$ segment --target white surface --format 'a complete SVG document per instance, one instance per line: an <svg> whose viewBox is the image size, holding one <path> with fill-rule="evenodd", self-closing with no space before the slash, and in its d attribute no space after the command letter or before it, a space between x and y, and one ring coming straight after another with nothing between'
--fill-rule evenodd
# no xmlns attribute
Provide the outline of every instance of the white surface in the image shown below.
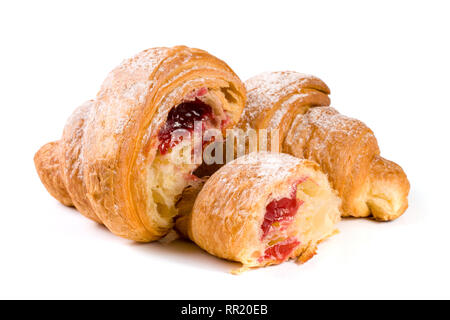
<svg viewBox="0 0 450 320"><path fill-rule="evenodd" d="M429 1L347 2L335 1L321 2L273 1L222 1L162 1L158 6L152 2L74 1L70 5L60 1L0 2L0 18L1 158L0 298L355 298L450 298L448 271L450 267L448 228L450 220L449 199L448 147L450 66L448 3ZM295 70L319 76L331 87L333 104L340 112L361 119L375 131L384 156L401 164L411 181L410 207L403 217L391 223L377 223L366 220L344 220L340 224L341 233L320 246L317 256L303 266L290 263L233 276L227 272L235 265L210 256L188 243L160 244L138 244L118 238L76 212L57 203L46 191L39 181L32 160L34 154L43 143L59 138L66 119L76 106L95 95L107 73L125 58L152 46L170 46L184 44L205 49L228 62L243 80L262 71Z"/></svg>

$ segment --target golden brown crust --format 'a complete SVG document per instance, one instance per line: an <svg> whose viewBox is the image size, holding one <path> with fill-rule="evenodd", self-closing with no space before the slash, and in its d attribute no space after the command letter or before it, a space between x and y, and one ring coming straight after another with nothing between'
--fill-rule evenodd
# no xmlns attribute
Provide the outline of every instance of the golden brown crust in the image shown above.
<svg viewBox="0 0 450 320"><path fill-rule="evenodd" d="M102 223L117 235L138 241L150 241L160 238L168 231L168 227L159 225L156 206L152 203L147 186L148 169L155 157L157 146L157 132L164 122L170 109L181 102L188 93L197 88L204 87L215 89L227 88L231 93L236 103L230 105L231 109L226 111L232 116L228 126L234 125L238 120L245 101L245 89L237 76L224 62L201 50L180 46L171 48L154 48L146 50L125 61L111 72L104 82L95 100L91 101L79 108L69 120L59 147L54 144L36 155L36 166L41 179L51 194L63 203L73 202L82 213L92 219ZM57 163L64 167L64 180L60 175ZM64 155L56 155L57 148L64 149Z"/></svg>
<svg viewBox="0 0 450 320"><path fill-rule="evenodd" d="M365 192L366 178L373 155L379 153L377 142L371 130L355 119L348 118L339 114L336 110L330 107L317 108L308 112L303 116L296 117L284 142L283 149L287 152L297 157L309 159L321 164L323 171L327 173L330 181L343 199L343 216L368 216L367 205L344 200L359 198L359 193Z"/></svg>
<svg viewBox="0 0 450 320"><path fill-rule="evenodd" d="M67 206L73 206L72 200L67 191L60 171L61 165L60 160L59 141L55 141L46 144L35 154L34 161L39 177L49 193L63 204Z"/></svg>
<svg viewBox="0 0 450 320"><path fill-rule="evenodd" d="M280 263L276 261L257 260L264 255L265 248L261 238L262 234L261 227L266 210L266 205L270 199L277 199L292 191L292 186L305 179L310 179L318 192L306 200L304 205L300 210L292 225L295 237L299 237L300 244L289 257L293 258L305 254L304 261L312 257L312 252L318 242L332 234L340 215L339 209L340 201L317 164L307 160L296 158L286 154L260 152L247 155L228 163L216 172L208 179L195 200L191 215L187 216L188 220L187 225L189 237L202 248L212 254L225 259L242 262L246 266L254 267ZM292 237L289 233L279 233L274 237ZM321 203L326 199L326 204ZM314 198L317 202L310 200ZM323 214L318 213L322 210Z"/></svg>
<svg viewBox="0 0 450 320"><path fill-rule="evenodd" d="M395 219L405 212L408 207L408 201L407 201L410 185L406 175L400 166L393 162L385 159L380 156L376 156L372 159L370 171L370 191L368 197L367 204L374 219L381 221L389 221Z"/></svg>
<svg viewBox="0 0 450 320"><path fill-rule="evenodd" d="M304 249L300 254L297 260L297 261L299 264L303 264L311 259L316 255L317 251L317 244L315 243L313 244L308 246L304 248Z"/></svg>
<svg viewBox="0 0 450 320"><path fill-rule="evenodd" d="M296 117L284 141L283 150L295 156L312 160L318 162L321 166L323 171L327 173L330 181L343 200L343 216L364 217L372 216L379 220L392 220L401 215L407 209L407 197L409 190L409 183L403 171L398 165L379 156L380 151L374 134L365 124L358 120L341 115L334 109L329 107L311 109L305 114ZM385 198L385 203L380 207L380 197Z"/></svg>
<svg viewBox="0 0 450 320"><path fill-rule="evenodd" d="M248 92L248 101L239 124L241 128L250 127L256 129L271 129L278 128L280 132L281 151L318 162L343 200L343 216L363 217L372 216L378 220L391 220L401 215L407 208L407 197L409 190L409 183L403 170L396 164L379 157L379 148L373 132L361 121L340 115L335 109L329 108L328 89L319 79L294 72L276 72L260 74L245 82ZM297 104L294 92L300 92L305 91L302 103ZM389 186L387 193L381 191ZM319 108L309 108L314 106L322 106Z"/></svg>
<svg viewBox="0 0 450 320"><path fill-rule="evenodd" d="M103 223L97 216L86 196L87 191L86 186L83 180L84 175L82 162L84 157L83 152L84 146L81 140L84 133L85 124L92 106L93 106L95 101L91 100L86 102L78 108L73 113L66 123L59 145L61 152L61 170L65 186L68 193L78 211L87 217L99 223Z"/></svg>

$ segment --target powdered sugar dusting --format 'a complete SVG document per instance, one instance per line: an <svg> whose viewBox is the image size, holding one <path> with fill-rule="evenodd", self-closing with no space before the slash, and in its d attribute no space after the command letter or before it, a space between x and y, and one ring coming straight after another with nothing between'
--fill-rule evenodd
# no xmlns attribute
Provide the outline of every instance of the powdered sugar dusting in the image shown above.
<svg viewBox="0 0 450 320"><path fill-rule="evenodd" d="M293 94L298 93L301 89L308 88L315 89L328 95L330 89L319 79L313 76L292 71L282 71L280 72L268 72L260 74L247 80L245 84L247 91L247 104L242 115L240 122L240 127L253 126L253 122L260 117L263 117L265 113L270 112L280 100Z"/></svg>
<svg viewBox="0 0 450 320"><path fill-rule="evenodd" d="M227 190L225 194L232 195L239 192L239 198L248 200L248 203L255 203L259 202L255 198L261 198L271 190L272 186L278 183L286 184L299 167L305 160L299 159L287 154L266 152L254 152L238 158L228 163L220 169L208 180L207 184L216 184L222 187L226 186ZM219 212L216 214L224 214ZM243 185L248 186L243 188Z"/></svg>
<svg viewBox="0 0 450 320"><path fill-rule="evenodd" d="M292 168L300 164L303 161L299 159L287 154L282 153L260 152L254 152L236 159L230 162L231 166L235 163L235 165L244 166L250 166L256 168L256 173L259 178L273 179L273 175L278 179L283 180L292 173Z"/></svg>
<svg viewBox="0 0 450 320"><path fill-rule="evenodd" d="M258 95L267 95L272 102L277 102L279 95L284 95L294 88L299 86L298 82L306 82L307 80L318 79L311 75L304 74L292 71L283 71L281 72L268 72L262 73L258 75L247 80L245 84L248 91L256 91L255 94Z"/></svg>
<svg viewBox="0 0 450 320"><path fill-rule="evenodd" d="M350 171L363 163L368 164L374 153L378 155L379 151L376 139L372 131L360 121L340 114L334 109L330 107L323 107L321 108L312 108L304 115L298 115L294 120L284 142L283 150L295 156L309 159L318 162L326 173L327 172L336 189L340 190L339 186L348 184L347 177L352 175ZM367 169L360 169L353 172L363 172ZM343 176L337 177L338 173Z"/></svg>
<svg viewBox="0 0 450 320"><path fill-rule="evenodd" d="M77 178L83 184L83 172L82 168L83 160L83 151L84 145L80 143L84 134L86 122L89 116L89 113L94 103L94 100L89 100L76 109L68 119L63 135L64 150L65 152L64 157L67 162L64 169L68 178L73 179Z"/></svg>

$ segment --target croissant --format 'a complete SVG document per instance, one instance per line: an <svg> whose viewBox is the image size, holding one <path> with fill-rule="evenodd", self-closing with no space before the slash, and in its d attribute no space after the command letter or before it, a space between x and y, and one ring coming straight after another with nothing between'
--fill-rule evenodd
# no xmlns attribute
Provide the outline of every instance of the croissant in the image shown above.
<svg viewBox="0 0 450 320"><path fill-rule="evenodd" d="M241 262L245 268L278 264L291 258L298 258L300 262L305 262L315 254L317 244L334 233L336 229L335 225L340 219L340 199L330 185L325 175L316 163L281 153L255 152L236 159L223 166L208 179L197 196L190 215L185 223L188 235L196 244L213 255L229 260Z"/></svg>
<svg viewBox="0 0 450 320"><path fill-rule="evenodd" d="M385 221L396 219L408 208L409 182L402 168L398 165L381 157L377 141L372 131L361 121L344 116L331 107L325 107L330 104L328 87L319 78L294 72L264 73L249 79L246 83L248 101L238 125L241 128L268 129L268 131L279 130L280 150L297 157L312 160L319 164L342 199L342 216L365 217L371 216L377 220Z"/></svg>
<svg viewBox="0 0 450 320"><path fill-rule="evenodd" d="M123 62L108 75L95 99L87 102L77 109L69 119L60 140L46 144L35 154L35 165L42 182L50 194L65 205L74 206L85 216L104 225L116 235L138 241L150 241L162 238L172 227L178 210L175 205L183 189L200 179L192 173L200 164L179 160L191 157L194 146L192 136L195 121L200 122L203 129L216 129L222 132L236 124L244 107L246 97L244 85L227 64L202 50L178 46L171 48L154 48L146 50ZM176 138L173 133L180 128L190 134Z"/></svg>

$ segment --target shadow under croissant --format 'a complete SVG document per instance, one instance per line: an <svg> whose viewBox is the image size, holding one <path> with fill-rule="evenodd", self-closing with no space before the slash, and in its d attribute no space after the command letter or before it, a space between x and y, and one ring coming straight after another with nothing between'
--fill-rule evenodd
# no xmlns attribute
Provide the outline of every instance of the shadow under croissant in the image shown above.
<svg viewBox="0 0 450 320"><path fill-rule="evenodd" d="M147 243L141 242L137 242L121 238L114 235L102 224L94 223L96 230L101 233L104 232L108 236L123 240L125 244L132 248L149 256L154 256L174 262L201 268L223 273L228 273L233 270L240 268L242 264L218 258L206 252L191 241L187 239L179 238L172 241L156 241ZM77 213L76 209L72 210Z"/></svg>
<svg viewBox="0 0 450 320"><path fill-rule="evenodd" d="M228 273L241 267L240 263L225 260L216 257L208 253L189 240L181 238L170 241L156 241L148 243L135 242L118 237L110 232L106 226L89 220L89 222L96 232L98 232L107 237L123 240L128 246L145 254L151 256L156 256L159 258L163 258L178 263L182 263L186 265L190 265L197 268L202 268L221 273ZM66 214L70 213L77 217L81 216L79 213L74 207L70 207L57 203L57 205L64 209ZM87 220L83 219L83 221L88 222Z"/></svg>
<svg viewBox="0 0 450 320"><path fill-rule="evenodd" d="M242 265L242 263L228 260L212 255L202 249L193 242L187 239L180 238L168 243L164 243L159 241L148 243L131 242L131 246L146 253L152 254L156 254L160 257L165 256L171 261L173 261L205 269L216 272L238 275L249 271L253 272L257 270L261 270L269 268L278 268L281 266L277 264L264 267L247 267ZM299 266L303 263L294 260L284 262L297 264Z"/></svg>
<svg viewBox="0 0 450 320"><path fill-rule="evenodd" d="M240 263L233 262L218 258L208 253L189 240L183 239L177 239L168 243L163 243L159 241L148 243L131 242L131 246L140 251L150 254L156 254L160 257L164 257L171 261L179 262L184 264L207 269L211 271L223 272L227 273L233 270L242 267Z"/></svg>
<svg viewBox="0 0 450 320"><path fill-rule="evenodd" d="M205 269L212 271L223 273L229 273L240 269L242 264L218 258L208 253L189 240L180 238L173 241L164 242L158 241L147 243L142 243L125 240L128 245L132 248L149 255L155 255L160 258L163 257L171 261ZM345 235L350 238L356 238L355 231L360 230L362 226L369 231L369 235L373 234L374 238L380 227L380 222L370 218L364 218L344 217L338 225L341 236ZM407 216L402 216L395 220L387 222L382 222L384 229L389 228L398 228L398 223L409 227L423 223L424 215L424 207L423 199L420 199L419 194L416 190L412 190L413 196L416 200L413 207L409 208L410 214ZM92 222L98 232L116 238L104 225ZM58 203L64 209L71 214L78 216L78 211L73 207L68 207ZM271 267L277 267L276 265Z"/></svg>

